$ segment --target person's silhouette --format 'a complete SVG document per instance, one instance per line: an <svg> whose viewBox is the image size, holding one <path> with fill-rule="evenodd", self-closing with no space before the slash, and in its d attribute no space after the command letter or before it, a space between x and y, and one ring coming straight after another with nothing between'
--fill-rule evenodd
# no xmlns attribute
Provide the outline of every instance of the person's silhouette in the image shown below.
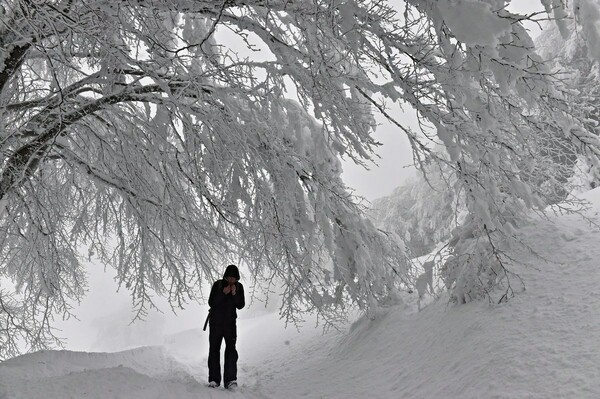
<svg viewBox="0 0 600 399"><path fill-rule="evenodd" d="M225 342L224 371L224 387L229 389L237 386L237 364L238 356L236 348L237 333L236 328L237 309L242 309L245 305L243 285L239 281L240 277L238 268L234 265L228 265L222 280L218 280L213 284L208 301L210 307L209 322L209 340L208 373L209 387L219 387L221 380L220 357L220 349L223 338Z"/></svg>

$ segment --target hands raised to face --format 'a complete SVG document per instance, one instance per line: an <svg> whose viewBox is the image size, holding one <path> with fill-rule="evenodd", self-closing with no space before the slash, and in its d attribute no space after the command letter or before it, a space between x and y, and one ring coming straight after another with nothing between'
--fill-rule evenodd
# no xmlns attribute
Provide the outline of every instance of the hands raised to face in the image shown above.
<svg viewBox="0 0 600 399"><path fill-rule="evenodd" d="M227 279L228 285L223 289L223 293L226 295L230 293L233 295L237 294L236 293L236 283L235 285L236 279L233 277L227 277Z"/></svg>

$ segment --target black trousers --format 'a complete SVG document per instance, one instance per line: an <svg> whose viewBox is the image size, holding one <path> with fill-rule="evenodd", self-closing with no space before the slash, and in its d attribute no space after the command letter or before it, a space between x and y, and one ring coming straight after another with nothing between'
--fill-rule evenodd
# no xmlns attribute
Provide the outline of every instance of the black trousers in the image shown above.
<svg viewBox="0 0 600 399"><path fill-rule="evenodd" d="M224 371L224 382L226 387L229 382L237 379L237 366L238 354L236 348L236 342L237 336L235 319L226 321L216 320L210 320L209 339L209 348L208 365L209 373L208 380L221 384L220 350L223 339L225 340Z"/></svg>

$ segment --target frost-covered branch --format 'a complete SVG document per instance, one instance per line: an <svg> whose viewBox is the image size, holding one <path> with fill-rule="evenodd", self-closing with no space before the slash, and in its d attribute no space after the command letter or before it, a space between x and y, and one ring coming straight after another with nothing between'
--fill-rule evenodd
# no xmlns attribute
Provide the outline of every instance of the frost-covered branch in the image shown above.
<svg viewBox="0 0 600 399"><path fill-rule="evenodd" d="M456 298L476 297L480 286L498 282L485 263L493 252L485 232L493 239L509 237L510 227L530 209L540 209L559 196L567 170L556 167L556 136L564 137L562 147L597 156L597 143L570 107L571 93L533 51L534 46L520 22L528 18L482 0L464 2L409 0L401 13L385 0L351 0L99 1L61 0L38 2L14 0L3 2L5 12L0 17L0 57L0 155L0 274L16 286L1 318L10 321L30 305L69 315L68 300L80 299L85 279L79 252L85 246L92 256L115 268L120 284L130 290L140 317L152 306L154 292L167 297L174 307L202 297L202 285L218 277L224 264L241 260L254 285L267 291L280 283L282 313L289 322L301 321L301 311L316 311L326 323L334 323L351 305L367 309L390 301L415 282L416 274L397 235L381 231L364 217L360 201L349 194L341 178L341 157L368 165L376 149L374 112L381 112L409 137L418 166L436 164L447 172L453 197L467 213L453 239L456 259L466 259L447 281ZM391 102L416 109L422 130L412 129L384 105ZM464 30L466 16L481 22L482 29ZM49 329L45 313L27 313L25 326L41 317ZM9 343L15 330L0 328ZM32 331L25 338L47 343ZM14 353L0 348L0 358Z"/></svg>

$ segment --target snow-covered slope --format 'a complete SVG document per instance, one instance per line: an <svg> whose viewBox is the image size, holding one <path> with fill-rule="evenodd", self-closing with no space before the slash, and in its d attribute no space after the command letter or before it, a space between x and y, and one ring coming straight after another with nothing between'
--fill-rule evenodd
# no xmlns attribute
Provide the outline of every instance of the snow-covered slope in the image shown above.
<svg viewBox="0 0 600 399"><path fill-rule="evenodd" d="M574 216L560 216L549 221L538 220L520 231L521 238L546 261L528 253L514 254L530 265L516 269L525 281L526 289L506 304L491 306L487 303L473 303L456 307L441 301L415 314L408 314L404 309L396 308L372 321L360 319L341 340L304 360L301 365L283 371L278 378L282 383L268 391L273 398L289 395L293 397L358 398L600 398L600 232L592 229L585 221ZM587 195L596 205L588 215L597 217L600 201L600 190L595 190Z"/></svg>
<svg viewBox="0 0 600 399"><path fill-rule="evenodd" d="M311 330L299 335L293 330L282 331L272 314L240 321L240 390L236 393L205 388L205 333L195 330L171 336L161 348L141 348L119 353L42 352L14 358L0 364L0 399L55 398L248 398L600 398L600 232L576 216L559 216L546 220L538 220L520 230L521 239L531 245L532 251L513 254L529 265L515 268L525 281L526 289L506 304L491 306L485 301L456 307L440 301L417 313L403 307L392 308L371 320L362 317L345 332L320 335ZM598 189L586 194L595 205L588 215L597 216L600 209L600 193Z"/></svg>
<svg viewBox="0 0 600 399"><path fill-rule="evenodd" d="M0 398L102 398L147 398L151 397L178 398L194 397L187 394L187 387L198 385L183 367L159 348L140 348L134 350L111 354L57 351L38 352L11 359L0 364L1 369L0 386Z"/></svg>

